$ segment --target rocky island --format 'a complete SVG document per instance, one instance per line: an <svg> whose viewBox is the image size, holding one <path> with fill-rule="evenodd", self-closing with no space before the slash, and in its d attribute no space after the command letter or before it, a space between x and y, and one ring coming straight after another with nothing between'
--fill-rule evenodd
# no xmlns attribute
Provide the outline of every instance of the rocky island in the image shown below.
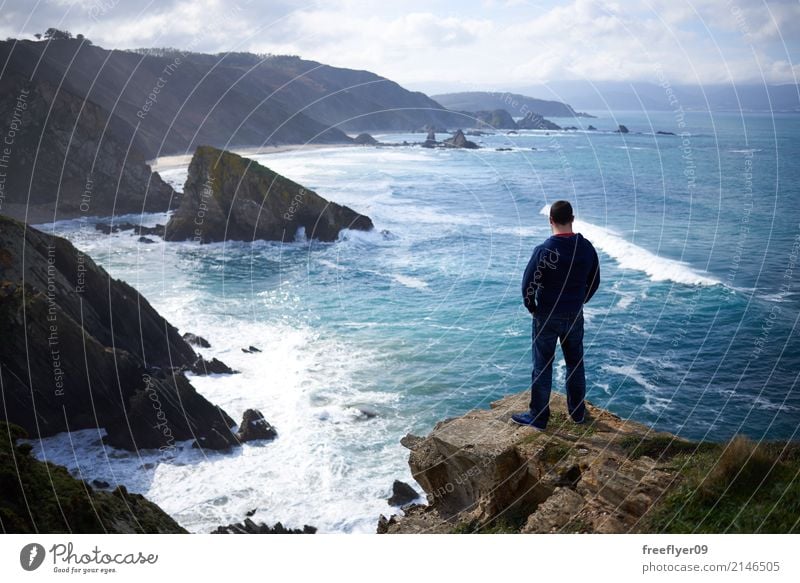
<svg viewBox="0 0 800 583"><path fill-rule="evenodd" d="M643 425L590 405L588 424L576 425L567 418L565 397L554 393L551 404L554 413L546 433L512 423L509 415L528 407L528 391L495 401L488 410L474 410L462 416L440 422L426 438L408 434L401 443L410 450L409 465L414 477L427 493L427 505L405 505L404 514L380 519L377 533L461 533L492 532L519 533L742 532L798 532L794 518L775 511L776 505L797 504L800 500L800 490L794 478L800 466L800 446L796 443L753 443L739 436L726 444L687 441L667 433L659 433Z"/></svg>
<svg viewBox="0 0 800 583"><path fill-rule="evenodd" d="M336 240L343 229L370 230L374 228L371 219L349 208L326 200L313 191L302 186L253 161L233 153L202 145L196 151L191 161L181 204L166 226L165 239L171 241L191 240L206 243L228 240L251 241L259 239L292 242L301 226L308 238L327 242Z"/></svg>

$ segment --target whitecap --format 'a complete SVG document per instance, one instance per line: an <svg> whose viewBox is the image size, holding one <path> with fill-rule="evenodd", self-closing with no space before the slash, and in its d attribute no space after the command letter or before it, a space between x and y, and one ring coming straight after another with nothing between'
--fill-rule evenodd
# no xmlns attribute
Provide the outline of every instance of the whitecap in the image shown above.
<svg viewBox="0 0 800 583"><path fill-rule="evenodd" d="M637 245L626 240L619 234L607 228L576 220L574 224L574 230L582 234L601 250L613 258L621 268L644 272L653 281L670 281L682 284L708 286L721 284L719 280L694 270L691 266L684 262L659 256ZM549 205L545 205L539 212L544 215L549 215Z"/></svg>

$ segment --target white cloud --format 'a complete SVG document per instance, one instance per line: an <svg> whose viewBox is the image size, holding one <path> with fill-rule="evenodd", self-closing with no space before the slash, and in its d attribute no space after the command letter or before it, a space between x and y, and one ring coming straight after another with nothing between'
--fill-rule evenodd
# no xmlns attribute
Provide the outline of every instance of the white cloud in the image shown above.
<svg viewBox="0 0 800 583"><path fill-rule="evenodd" d="M59 24L75 32L83 32L97 44L108 47L173 46L211 52L234 50L296 54L333 65L369 69L405 84L420 87L448 83L478 88L521 85L564 79L621 80L653 81L657 64L672 83L722 82L732 78L738 81L759 81L763 75L771 82L789 82L795 79L800 20L800 4L795 0L779 0L760 3L743 0L624 0L609 2L590 0L407 0L401 4L374 0L330 0L314 3L297 0L276 0L266 3L249 0L166 0L135 2L112 0L45 0L29 15L31 4L17 0L7 0L0 21L0 34L15 36L30 15L28 34Z"/></svg>

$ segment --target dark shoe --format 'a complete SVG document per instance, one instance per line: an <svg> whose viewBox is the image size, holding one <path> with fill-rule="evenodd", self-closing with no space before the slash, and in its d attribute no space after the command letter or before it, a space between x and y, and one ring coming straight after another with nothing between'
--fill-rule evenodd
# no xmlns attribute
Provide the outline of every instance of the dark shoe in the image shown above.
<svg viewBox="0 0 800 583"><path fill-rule="evenodd" d="M525 426L529 426L538 431L543 431L546 429L544 427L540 427L534 424L534 419L530 412L525 412L521 413L512 414L511 419L514 423Z"/></svg>

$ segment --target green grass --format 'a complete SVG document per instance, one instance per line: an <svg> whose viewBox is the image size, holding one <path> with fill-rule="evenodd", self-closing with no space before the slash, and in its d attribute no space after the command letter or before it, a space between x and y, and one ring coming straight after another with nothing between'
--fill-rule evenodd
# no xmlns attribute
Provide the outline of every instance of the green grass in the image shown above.
<svg viewBox="0 0 800 583"><path fill-rule="evenodd" d="M719 445L708 442L689 442L670 435L654 435L643 438L637 435L627 436L618 441L618 445L627 452L629 459L636 459L646 456L656 459L669 459L679 454L692 454L712 450Z"/></svg>
<svg viewBox="0 0 800 583"><path fill-rule="evenodd" d="M641 531L656 533L800 533L800 445L772 443L757 445L745 438L738 437L727 444L718 444L694 455L679 453L670 461L670 468L680 473L682 480L647 516L641 527Z"/></svg>

